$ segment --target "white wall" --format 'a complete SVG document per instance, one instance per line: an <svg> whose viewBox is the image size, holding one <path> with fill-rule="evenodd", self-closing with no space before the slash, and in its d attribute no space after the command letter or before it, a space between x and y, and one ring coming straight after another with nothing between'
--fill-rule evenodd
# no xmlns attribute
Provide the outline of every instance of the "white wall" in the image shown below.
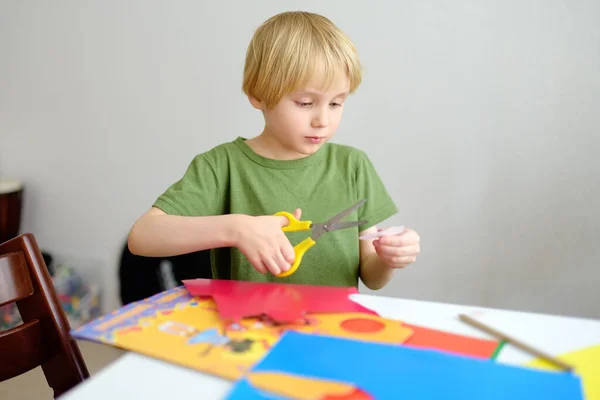
<svg viewBox="0 0 600 400"><path fill-rule="evenodd" d="M254 29L272 14L288 9L302 9L325 13L353 38L366 69L364 84L350 101L336 141L361 147L370 154L402 212L390 222L417 228L422 237L422 255L415 265L399 274L380 294L412 298L586 316L600 317L596 285L600 281L598 236L600 219L600 161L593 159L600 148L600 5L599 1L389 1L373 3L340 1L302 1L216 2L174 1L81 2L8 1L0 3L0 178L20 178L27 184L22 230L34 232L43 247L56 254L84 260L80 268L99 274L104 284L106 310L117 306L117 259L129 227L167 186L179 178L194 155L239 135L252 136L261 130L261 116L250 107L240 88L245 49Z"/></svg>

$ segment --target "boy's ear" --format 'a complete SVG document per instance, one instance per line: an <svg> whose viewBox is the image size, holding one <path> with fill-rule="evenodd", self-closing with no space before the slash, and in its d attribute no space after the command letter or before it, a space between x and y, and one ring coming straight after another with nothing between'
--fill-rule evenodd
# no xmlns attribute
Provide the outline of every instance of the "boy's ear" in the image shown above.
<svg viewBox="0 0 600 400"><path fill-rule="evenodd" d="M252 96L248 96L250 102L254 108L264 111L265 107L264 103L258 99Z"/></svg>

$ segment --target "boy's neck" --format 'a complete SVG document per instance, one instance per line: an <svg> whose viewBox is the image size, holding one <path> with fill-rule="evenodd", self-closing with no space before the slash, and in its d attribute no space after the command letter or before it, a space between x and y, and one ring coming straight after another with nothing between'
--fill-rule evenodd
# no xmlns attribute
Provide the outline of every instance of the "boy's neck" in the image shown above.
<svg viewBox="0 0 600 400"><path fill-rule="evenodd" d="M306 155L287 149L276 139L267 134L263 131L260 135L246 140L245 142L250 148L253 151L257 154L263 157L275 160L286 161L300 159L306 157Z"/></svg>

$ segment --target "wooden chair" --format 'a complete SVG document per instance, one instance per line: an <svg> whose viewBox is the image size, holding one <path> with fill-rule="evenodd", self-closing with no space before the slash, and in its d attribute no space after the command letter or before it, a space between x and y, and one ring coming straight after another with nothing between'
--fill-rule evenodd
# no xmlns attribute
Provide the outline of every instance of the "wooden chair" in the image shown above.
<svg viewBox="0 0 600 400"><path fill-rule="evenodd" d="M61 307L51 279L34 236L27 233L0 244L0 306L15 302L24 324L0 332L0 382L15 377L40 365L49 385L53 389L55 399L90 376L76 342L70 336L70 327L64 311Z"/></svg>

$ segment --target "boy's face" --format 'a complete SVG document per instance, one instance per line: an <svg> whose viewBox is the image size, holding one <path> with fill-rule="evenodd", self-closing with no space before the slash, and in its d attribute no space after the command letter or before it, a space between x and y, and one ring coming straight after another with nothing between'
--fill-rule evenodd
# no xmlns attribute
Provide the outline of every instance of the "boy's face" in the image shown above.
<svg viewBox="0 0 600 400"><path fill-rule="evenodd" d="M265 128L263 134L268 141L272 151L281 159L294 159L304 157L314 153L329 140L334 136L341 121L344 101L348 95L350 85L348 77L343 73L337 72L330 85L324 91L316 89L323 86L321 76L317 75L310 79L306 86L282 98L280 102L273 108L267 109L255 100L251 100L253 105L262 110L265 118Z"/></svg>

